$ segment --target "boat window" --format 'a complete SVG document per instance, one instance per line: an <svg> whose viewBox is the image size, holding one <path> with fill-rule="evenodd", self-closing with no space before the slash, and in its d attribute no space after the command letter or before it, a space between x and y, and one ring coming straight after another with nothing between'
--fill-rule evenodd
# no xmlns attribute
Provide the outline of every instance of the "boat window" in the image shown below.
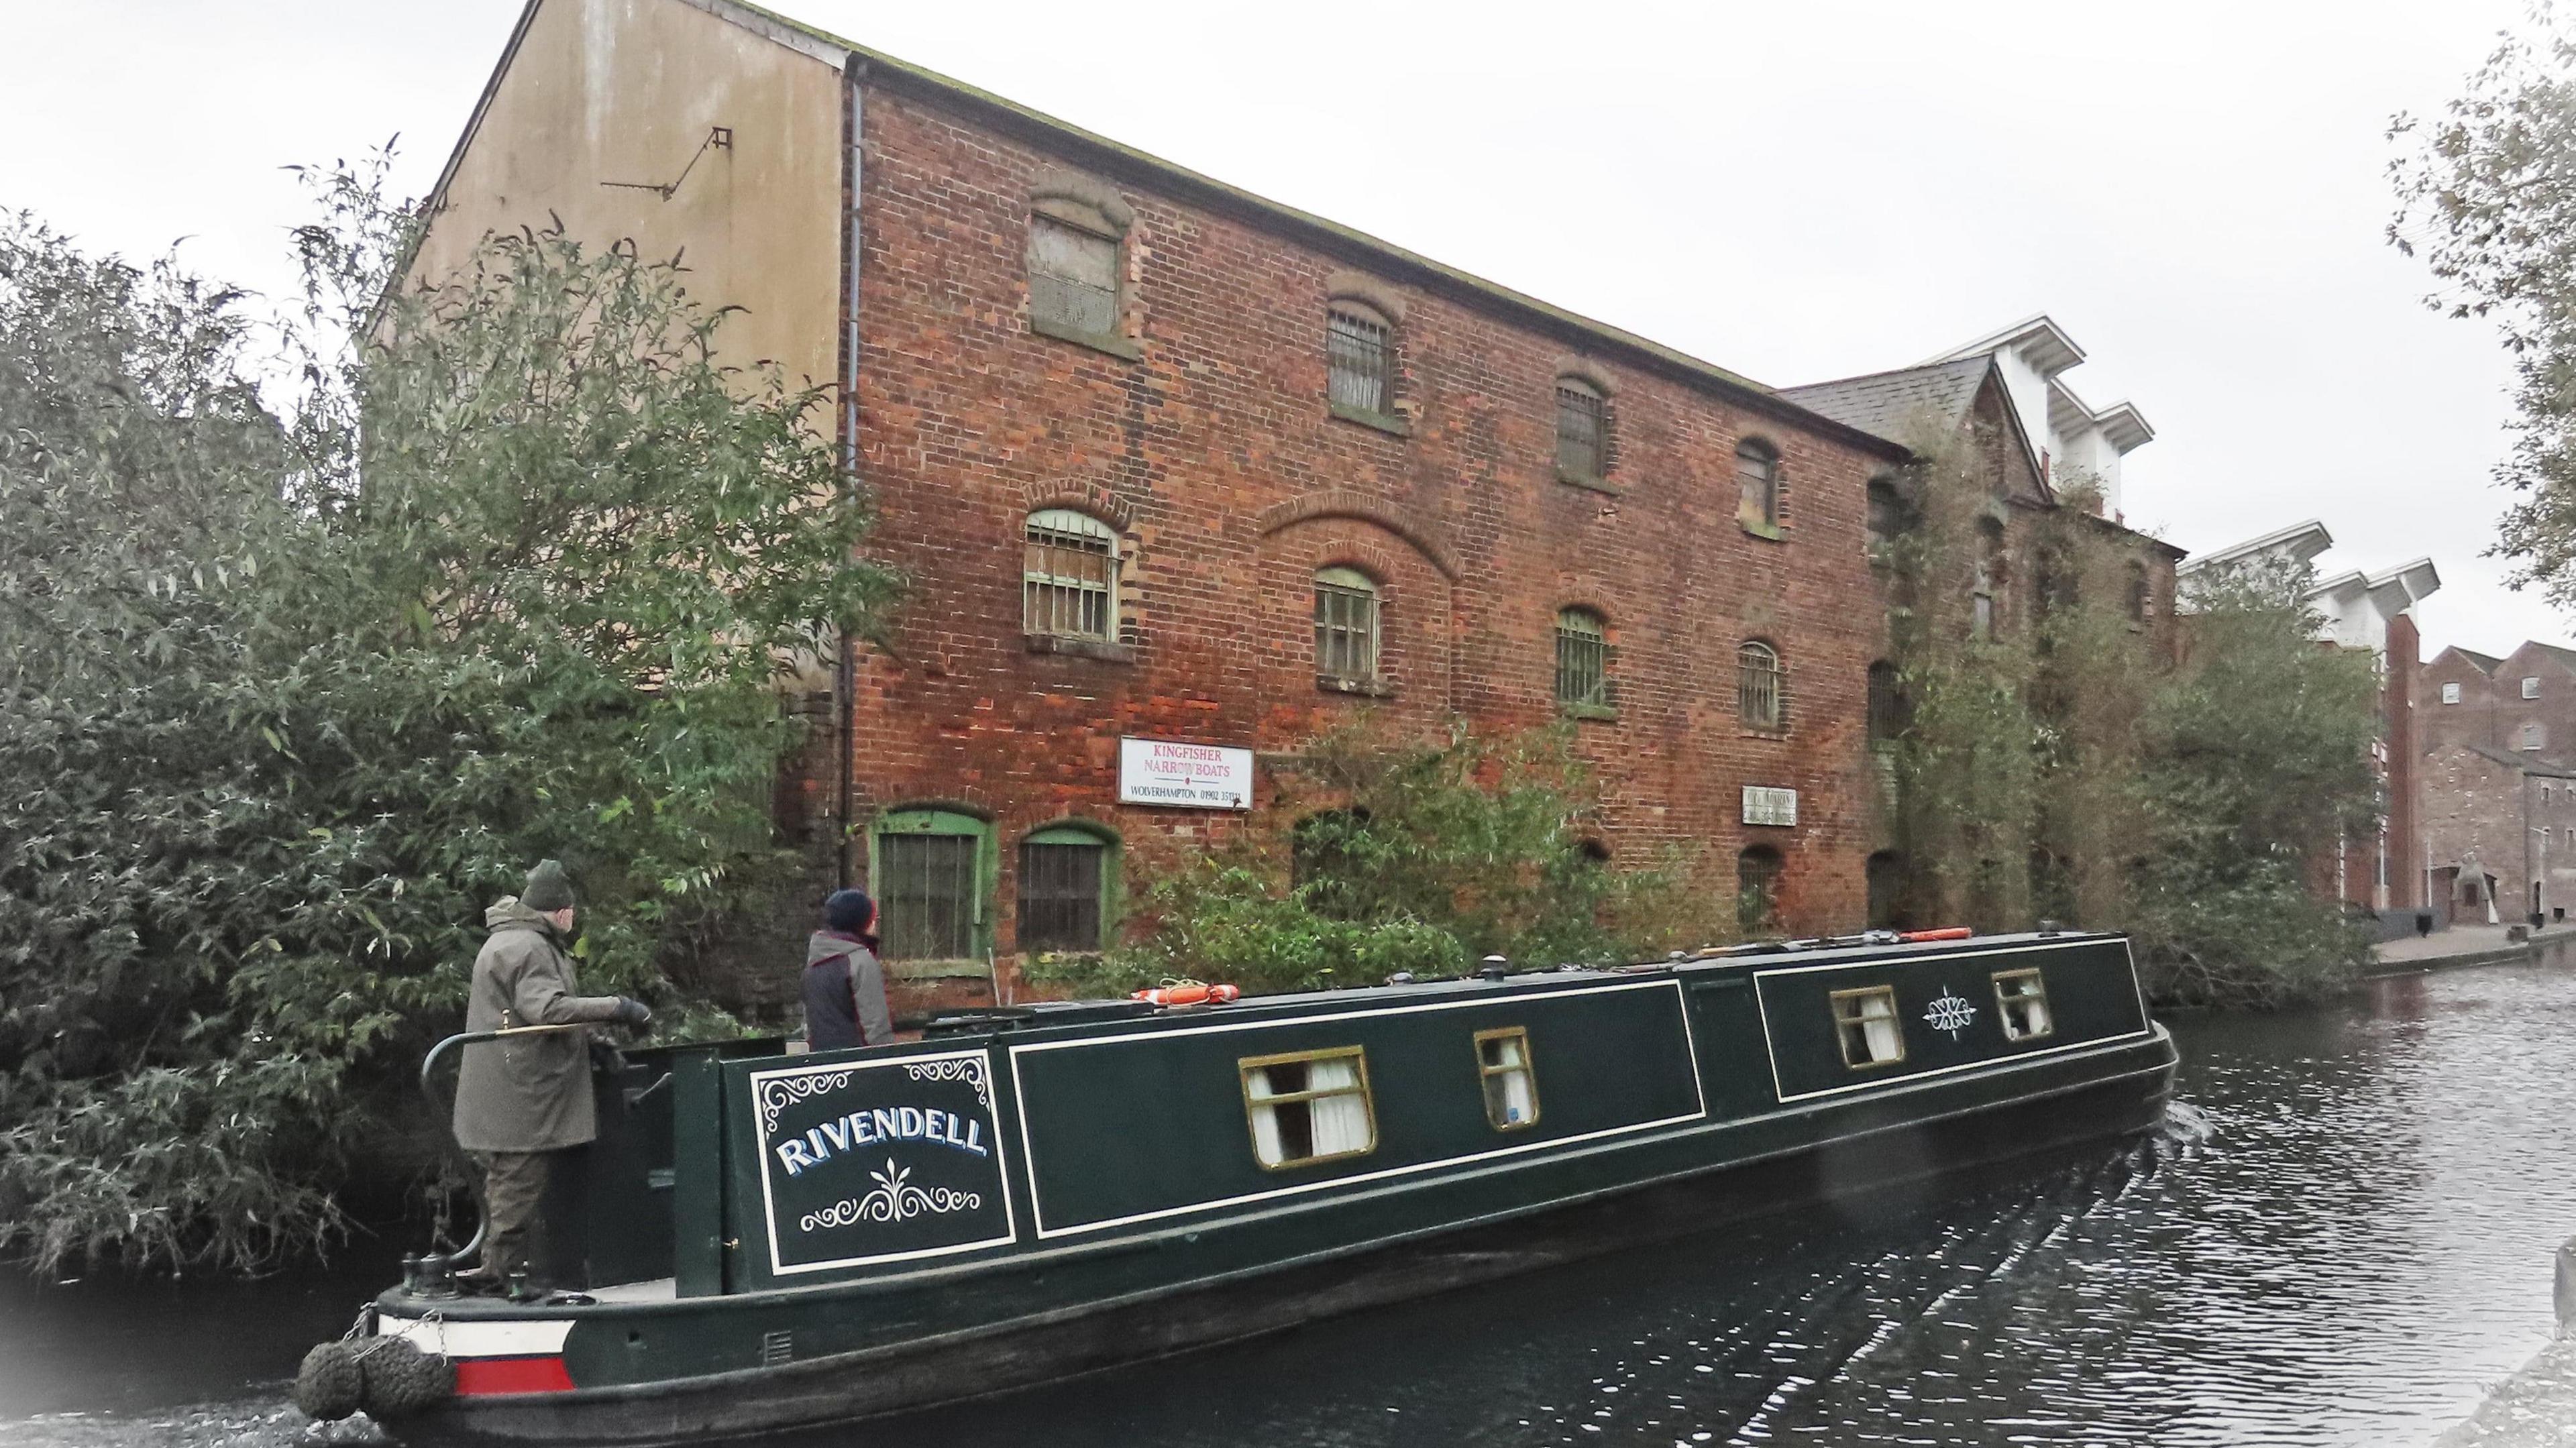
<svg viewBox="0 0 2576 1448"><path fill-rule="evenodd" d="M1540 1116L1526 1030L1520 1026L1477 1032L1475 1042L1488 1122L1498 1129L1517 1129L1535 1124Z"/></svg>
<svg viewBox="0 0 2576 1448"><path fill-rule="evenodd" d="M1998 1013L2006 1039L2018 1041L2044 1037L2053 1033L2053 1022L2040 969L2033 968L1996 973L1993 978L1998 1005Z"/></svg>
<svg viewBox="0 0 2576 1448"><path fill-rule="evenodd" d="M1832 992L1831 1001L1845 1064L1856 1069L1901 1061L1906 1053L1892 985Z"/></svg>
<svg viewBox="0 0 2576 1448"><path fill-rule="evenodd" d="M1277 1169L1366 1154L1375 1148L1376 1134L1363 1048L1349 1047L1240 1060L1239 1066L1256 1158L1265 1169Z"/></svg>

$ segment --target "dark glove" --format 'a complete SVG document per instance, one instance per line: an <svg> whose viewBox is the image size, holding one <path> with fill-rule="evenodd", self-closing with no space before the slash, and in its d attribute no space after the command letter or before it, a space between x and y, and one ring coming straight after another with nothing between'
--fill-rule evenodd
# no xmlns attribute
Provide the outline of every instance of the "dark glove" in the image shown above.
<svg viewBox="0 0 2576 1448"><path fill-rule="evenodd" d="M640 1001L630 998L620 998L616 1007L614 1018L619 1023L640 1027L650 1022L652 1015L650 1008Z"/></svg>

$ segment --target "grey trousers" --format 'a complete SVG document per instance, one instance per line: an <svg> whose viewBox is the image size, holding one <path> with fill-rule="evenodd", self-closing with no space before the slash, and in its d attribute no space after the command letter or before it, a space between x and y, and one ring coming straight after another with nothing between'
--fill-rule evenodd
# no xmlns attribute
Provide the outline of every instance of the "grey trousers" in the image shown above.
<svg viewBox="0 0 2576 1448"><path fill-rule="evenodd" d="M525 1267L538 1282L545 1282L553 1263L546 1218L549 1196L558 1195L555 1177L569 1165L576 1148L535 1152L484 1152L475 1154L485 1174L486 1235L483 1250L484 1271L505 1283L512 1271Z"/></svg>

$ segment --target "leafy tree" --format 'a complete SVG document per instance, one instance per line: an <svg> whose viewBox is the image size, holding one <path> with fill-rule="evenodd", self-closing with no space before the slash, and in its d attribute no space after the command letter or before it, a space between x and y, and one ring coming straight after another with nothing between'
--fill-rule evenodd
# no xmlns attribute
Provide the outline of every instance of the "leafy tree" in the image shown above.
<svg viewBox="0 0 2576 1448"><path fill-rule="evenodd" d="M2376 728L2374 669L2366 655L2317 643L2321 619L2306 601L2313 570L2298 565L2224 570L2194 580L2182 665L2151 700L2140 728L2147 744L2137 789L2152 847L2132 862L2137 945L2155 996L2178 1004L2265 1007L2316 998L2349 983L2370 942L2311 888L2311 872L2335 842L2372 826L2382 806L2367 754Z"/></svg>
<svg viewBox="0 0 2576 1448"><path fill-rule="evenodd" d="M2530 34L2508 35L2437 118L2395 117L2389 135L2416 147L2390 166L2400 205L2387 234L2400 251L2425 258L2440 286L2426 303L2455 317L2481 317L2497 326L2516 366L2516 442L2495 475L2518 494L2506 512L2494 552L2515 561L2514 583L2539 585L2561 606L2576 606L2576 252L2567 242L2576 232L2576 32L2546 2L2532 7Z"/></svg>
<svg viewBox="0 0 2576 1448"><path fill-rule="evenodd" d="M28 540L0 585L0 1245L45 1266L79 1255L245 1267L325 1241L340 1223L332 1189L348 1159L411 1106L402 1083L424 1040L454 1026L484 907L544 854L571 862L583 882L585 986L653 997L684 1030L722 1019L675 987L699 941L756 906L779 855L765 813L776 762L797 740L778 688L881 606L889 581L853 554L865 520L812 426L818 394L713 357L724 313L690 296L681 267L539 231L486 238L456 275L394 287L409 225L365 166L314 173L325 214L298 237L309 278L304 310L281 346L251 323L243 299L166 263L145 270L91 257L24 216L0 232L0 536ZM302 377L293 408L271 411L254 380Z"/></svg>

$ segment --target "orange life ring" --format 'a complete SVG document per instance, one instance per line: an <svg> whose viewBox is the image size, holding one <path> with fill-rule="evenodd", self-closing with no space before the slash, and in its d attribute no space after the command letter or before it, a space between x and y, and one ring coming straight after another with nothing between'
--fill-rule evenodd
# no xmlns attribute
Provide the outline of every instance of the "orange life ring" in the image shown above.
<svg viewBox="0 0 2576 1448"><path fill-rule="evenodd" d="M1171 983L1164 986L1139 990L1131 993L1131 999L1167 1007L1232 1003L1240 998L1239 988L1229 984L1209 984L1193 981Z"/></svg>

